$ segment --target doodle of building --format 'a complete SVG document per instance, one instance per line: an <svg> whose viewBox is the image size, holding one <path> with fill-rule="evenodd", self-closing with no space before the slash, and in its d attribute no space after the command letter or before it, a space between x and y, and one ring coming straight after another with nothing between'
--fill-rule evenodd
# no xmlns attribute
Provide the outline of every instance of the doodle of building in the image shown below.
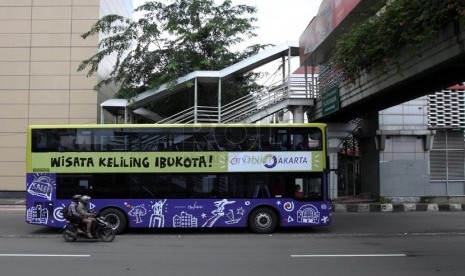
<svg viewBox="0 0 465 276"><path fill-rule="evenodd" d="M49 216L49 213L48 209L41 205L37 205L27 209L27 220L30 222L40 224L47 224Z"/></svg>
<svg viewBox="0 0 465 276"><path fill-rule="evenodd" d="M163 208L166 201L166 199L162 201L161 200L152 205L153 214L152 214L150 218L150 222L149 227L154 228L164 228L165 218L163 214Z"/></svg>
<svg viewBox="0 0 465 276"><path fill-rule="evenodd" d="M310 204L306 204L308 205L303 205L297 212L297 222L302 223L315 224L319 223L320 217L320 213L316 207Z"/></svg>
<svg viewBox="0 0 465 276"><path fill-rule="evenodd" d="M180 215L175 215L173 218L173 227L178 228L193 228L197 227L197 218L193 217L192 215L187 213L183 211Z"/></svg>

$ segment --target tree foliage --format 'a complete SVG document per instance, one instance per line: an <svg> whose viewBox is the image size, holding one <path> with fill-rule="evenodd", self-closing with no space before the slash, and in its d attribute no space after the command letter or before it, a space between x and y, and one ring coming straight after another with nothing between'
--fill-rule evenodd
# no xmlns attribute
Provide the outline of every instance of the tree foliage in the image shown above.
<svg viewBox="0 0 465 276"><path fill-rule="evenodd" d="M116 59L116 63L108 78L101 80L96 87L96 90L106 84L117 83L119 88L116 97L129 99L134 96L149 89L157 87L165 83L171 83L177 78L197 70L220 70L254 54L265 46L259 45L252 45L242 51L233 51L233 47L255 36L253 23L257 20L252 16L257 8L245 5L233 5L231 0L226 0L218 5L212 0L170 0L147 2L135 9L135 13L140 13L141 17L135 20L116 15L109 15L102 18L95 23L89 31L82 35L84 39L91 36L100 35L104 38L100 40L98 53L83 61L80 65L79 70L87 70L88 76L96 73L103 59L110 56ZM254 77L250 74L249 79Z"/></svg>
<svg viewBox="0 0 465 276"><path fill-rule="evenodd" d="M408 47L411 52L415 53L415 50L429 42L444 26L452 22L463 25L463 19L465 15L465 0L392 0L379 12L367 20L351 27L337 42L332 60L337 67L341 69L349 79L356 78L363 69L369 70L375 66L390 66L401 49Z"/></svg>

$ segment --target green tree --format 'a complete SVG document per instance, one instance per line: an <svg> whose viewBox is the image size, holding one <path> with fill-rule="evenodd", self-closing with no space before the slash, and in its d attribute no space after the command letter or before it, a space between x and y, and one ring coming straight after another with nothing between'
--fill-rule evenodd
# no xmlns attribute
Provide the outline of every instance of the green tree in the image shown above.
<svg viewBox="0 0 465 276"><path fill-rule="evenodd" d="M445 25L452 23L457 24L456 29L460 25L464 26L465 10L465 0L390 0L377 14L366 20L350 27L336 43L332 60L337 68L340 68L349 79L353 79L359 76L360 72L365 69L370 70L377 66L387 67L396 65L398 54L402 49L407 49L414 55L416 51L432 40Z"/></svg>
<svg viewBox="0 0 465 276"><path fill-rule="evenodd" d="M255 7L244 5L233 5L231 0L226 0L218 5L212 0L172 0L147 2L134 10L142 15L139 19L133 20L117 15L108 15L96 22L89 31L82 35L84 39L90 36L102 34L104 38L100 40L98 53L80 63L79 71L86 70L89 76L97 72L99 64L105 57L110 56L116 57L116 63L109 77L100 81L96 87L97 90L106 84L117 83L119 88L115 97L128 99L149 89L155 88L165 83L174 83L177 78L197 70L220 70L256 53L265 46L261 45L252 45L242 51L233 51L233 47L255 36L253 23L257 20L252 16L256 11ZM190 98L184 95L173 100L166 99L158 104L156 112L162 115L169 115L177 110L168 107L175 101L177 109L189 105ZM243 94L248 92L243 85L252 83L256 75L252 73L240 79L242 89L233 89L235 93ZM216 99L209 93L203 93L201 101L208 103ZM215 89L206 87L212 91L216 95Z"/></svg>

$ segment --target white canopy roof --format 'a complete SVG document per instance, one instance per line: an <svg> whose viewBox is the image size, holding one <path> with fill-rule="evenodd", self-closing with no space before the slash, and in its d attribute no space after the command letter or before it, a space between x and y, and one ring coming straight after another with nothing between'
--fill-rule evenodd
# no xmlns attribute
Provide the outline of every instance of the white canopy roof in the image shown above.
<svg viewBox="0 0 465 276"><path fill-rule="evenodd" d="M212 83L219 82L219 80L227 80L243 74L284 56L299 56L299 48L297 42L287 42L287 43L270 48L253 56L248 58L228 67L218 71L195 71L177 79L175 83L177 84L173 87L168 84L164 84L157 88L149 90L140 94L129 101L124 99L111 99L101 103L100 107L114 114L124 114L125 110L128 109L134 110L147 105L161 98L174 91L178 91L186 87L189 81L196 79L200 83Z"/></svg>

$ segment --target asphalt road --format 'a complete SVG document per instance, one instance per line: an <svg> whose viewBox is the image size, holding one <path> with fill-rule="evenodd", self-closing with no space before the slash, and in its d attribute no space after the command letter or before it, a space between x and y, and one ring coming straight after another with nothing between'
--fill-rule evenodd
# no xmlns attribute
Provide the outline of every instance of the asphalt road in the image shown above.
<svg viewBox="0 0 465 276"><path fill-rule="evenodd" d="M0 207L0 275L91 275L281 275L427 275L465 275L465 212L401 213L334 213L333 226L326 228L310 228L282 230L270 235L251 234L244 230L196 231L176 231L172 230L156 231L145 230L131 231L118 237L111 243L88 241L65 243L58 230L24 223L24 210L5 210Z"/></svg>

